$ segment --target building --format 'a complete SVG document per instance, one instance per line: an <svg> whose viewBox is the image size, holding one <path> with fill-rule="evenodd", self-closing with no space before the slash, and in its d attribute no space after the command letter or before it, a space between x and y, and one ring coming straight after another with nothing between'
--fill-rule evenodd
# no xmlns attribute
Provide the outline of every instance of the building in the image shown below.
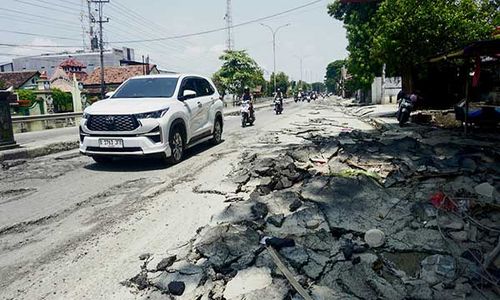
<svg viewBox="0 0 500 300"><path fill-rule="evenodd" d="M112 91L116 89L119 85L128 79L132 77L141 75L160 74L156 66L157 65L128 65L130 66L108 67L104 67L104 77L106 89L106 92ZM90 99L91 97L95 99L100 96L100 68L95 68L93 72L89 74L83 84L84 89L87 93Z"/></svg>
<svg viewBox="0 0 500 300"><path fill-rule="evenodd" d="M89 73L93 71L100 66L100 56L99 52L92 52L78 51L76 52L67 52L55 54L43 54L35 56L30 56L14 58L12 63L14 71L37 70L41 72L45 70L50 78L62 63L69 58L73 58L82 63L86 68ZM134 61L134 50L130 48L125 48L121 49L104 50L104 66L119 66L136 64L140 63Z"/></svg>
<svg viewBox="0 0 500 300"><path fill-rule="evenodd" d="M6 88L12 87L17 90L18 89L36 89L38 80L41 74L37 71L22 71L20 72L6 72L0 73L0 85L3 85L3 88L8 89Z"/></svg>
<svg viewBox="0 0 500 300"><path fill-rule="evenodd" d="M0 73L7 72L12 72L14 71L13 64L12 62L3 62L5 63L0 63Z"/></svg>
<svg viewBox="0 0 500 300"><path fill-rule="evenodd" d="M88 76L88 74L83 70L87 68L84 64L74 58L69 58L64 61L59 65L57 70L51 75L50 82L51 88L56 88L61 90L65 92L70 92L72 91L75 79L78 83L83 83Z"/></svg>
<svg viewBox="0 0 500 300"><path fill-rule="evenodd" d="M398 93L402 90L402 77L375 77L371 87L371 104L382 104L397 103L397 97Z"/></svg>

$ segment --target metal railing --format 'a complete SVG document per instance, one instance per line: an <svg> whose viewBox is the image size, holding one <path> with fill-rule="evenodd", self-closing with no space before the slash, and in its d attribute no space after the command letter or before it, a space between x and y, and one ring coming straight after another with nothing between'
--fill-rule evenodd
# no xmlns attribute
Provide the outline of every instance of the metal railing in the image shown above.
<svg viewBox="0 0 500 300"><path fill-rule="evenodd" d="M15 133L24 132L37 131L49 129L67 127L76 126L82 116L82 112L71 112L67 113L61 113L41 115L21 116L12 116L12 123Z"/></svg>
<svg viewBox="0 0 500 300"><path fill-rule="evenodd" d="M41 115L19 116L12 116L12 121L13 123L17 123L35 121L55 120L62 119L66 119L70 118L81 117L83 113L81 112L70 112L68 113L61 113L51 114Z"/></svg>

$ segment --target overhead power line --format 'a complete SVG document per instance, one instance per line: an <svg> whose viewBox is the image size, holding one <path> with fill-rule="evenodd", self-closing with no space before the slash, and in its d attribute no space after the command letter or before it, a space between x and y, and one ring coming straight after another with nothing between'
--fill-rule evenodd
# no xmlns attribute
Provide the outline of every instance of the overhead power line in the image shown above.
<svg viewBox="0 0 500 300"><path fill-rule="evenodd" d="M198 36L227 30L227 27L220 28L209 30L193 33L177 35L166 37L147 39L136 40L114 41L108 43L110 44L140 43L147 42L151 42L169 40L185 38L194 36ZM297 7L296 7L280 12L267 16L254 19L234 25L233 24L232 28L236 28L274 18L295 11L311 6L325 0L316 0ZM35 45L0 43L0 45L4 46L17 47L23 47L60 48L78 48L81 46L75 45ZM17 1L25 3L23 2L25 1L19 0Z"/></svg>
<svg viewBox="0 0 500 300"><path fill-rule="evenodd" d="M55 8L57 7L49 7L26 1L21 0L17 0L17 2L27 5L33 6L36 7L53 11L56 11L68 14L69 13L73 13L73 11L66 10Z"/></svg>
<svg viewBox="0 0 500 300"><path fill-rule="evenodd" d="M81 48L81 46L77 45L43 45L25 44L16 44L4 43L0 43L0 46L11 47L27 47L46 48Z"/></svg>
<svg viewBox="0 0 500 300"><path fill-rule="evenodd" d="M0 29L0 32L4 32L16 34L33 36L38 37L46 37L50 38L66 40L79 41L79 39L70 38L66 37L62 37L50 35L41 34L37 34L26 32L15 31Z"/></svg>
<svg viewBox="0 0 500 300"><path fill-rule="evenodd" d="M224 31L228 29L227 26L225 27L193 33L187 34L177 35L152 39L133 40L123 41L119 41L109 42L110 44L115 43L131 43L148 42L168 40L178 39L190 37L204 35L216 32ZM316 0L297 7L280 12L272 15L251 20L234 25L230 28L235 28L251 24L256 23L289 13L298 10L305 8L325 0Z"/></svg>

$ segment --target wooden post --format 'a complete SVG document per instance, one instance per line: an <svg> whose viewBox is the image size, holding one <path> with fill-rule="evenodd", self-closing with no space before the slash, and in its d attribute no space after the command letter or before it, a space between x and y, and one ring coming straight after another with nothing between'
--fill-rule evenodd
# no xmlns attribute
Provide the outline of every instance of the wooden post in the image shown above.
<svg viewBox="0 0 500 300"><path fill-rule="evenodd" d="M467 136L468 132L468 122L469 104L469 81L468 79L469 75L467 71L466 78L465 95L465 99L464 112L465 110L464 119L464 135Z"/></svg>

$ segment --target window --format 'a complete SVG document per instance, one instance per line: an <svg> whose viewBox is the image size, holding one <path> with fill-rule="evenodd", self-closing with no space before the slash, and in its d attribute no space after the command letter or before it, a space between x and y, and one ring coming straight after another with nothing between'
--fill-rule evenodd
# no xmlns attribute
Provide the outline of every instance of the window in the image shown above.
<svg viewBox="0 0 500 300"><path fill-rule="evenodd" d="M200 96L207 96L212 95L216 92L215 91L209 82L205 79L201 78L198 78L196 79L197 83L197 94Z"/></svg>
<svg viewBox="0 0 500 300"><path fill-rule="evenodd" d="M145 98L149 97L154 98L166 97L167 98L172 97L177 85L178 79L176 78L140 78L136 79L131 79L122 85L112 97L113 98Z"/></svg>
<svg viewBox="0 0 500 300"><path fill-rule="evenodd" d="M200 95L199 91L197 89L196 79L192 78L187 78L185 79L184 79L183 83L179 92L179 98L181 98L185 90L191 90L196 92L198 94L195 96L199 97Z"/></svg>

